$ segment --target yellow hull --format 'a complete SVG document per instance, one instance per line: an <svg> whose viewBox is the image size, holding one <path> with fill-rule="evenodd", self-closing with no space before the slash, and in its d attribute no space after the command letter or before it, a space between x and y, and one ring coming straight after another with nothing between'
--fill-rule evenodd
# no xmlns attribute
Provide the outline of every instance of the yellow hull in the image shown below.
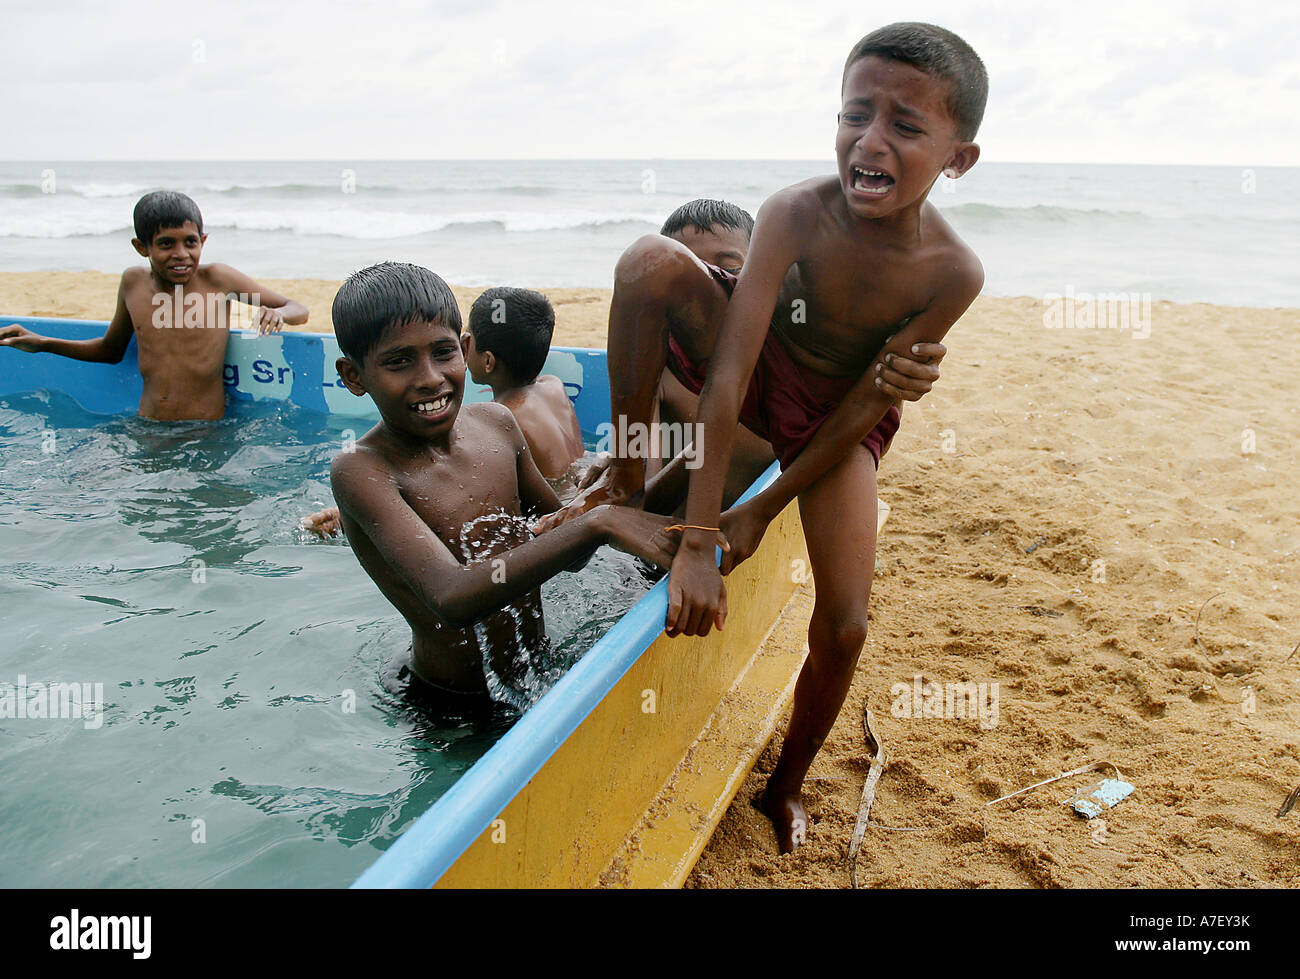
<svg viewBox="0 0 1300 979"><path fill-rule="evenodd" d="M806 651L764 643L800 583L811 580L797 506L792 503L771 525L758 552L727 578L729 614L725 631L704 637L658 637L500 814L437 881L436 887L680 887L786 710ZM883 526L889 508L882 503L878 523Z"/></svg>

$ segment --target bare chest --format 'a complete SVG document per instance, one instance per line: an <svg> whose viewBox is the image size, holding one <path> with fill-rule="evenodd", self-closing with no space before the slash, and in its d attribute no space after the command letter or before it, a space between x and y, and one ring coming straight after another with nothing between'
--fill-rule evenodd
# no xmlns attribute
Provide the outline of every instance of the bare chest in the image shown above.
<svg viewBox="0 0 1300 979"><path fill-rule="evenodd" d="M465 562L482 559L525 542L531 536L527 521L522 517L517 487L516 460L513 453L489 448L472 459L444 461L442 465L430 465L405 474L400 488L403 497L414 511L460 561Z"/></svg>
<svg viewBox="0 0 1300 979"><path fill-rule="evenodd" d="M786 341L797 361L831 375L857 374L865 370L887 341L928 305L929 297L928 277L922 262L914 255L879 254L867 260L850 252L828 248L789 268L774 311L773 326Z"/></svg>
<svg viewBox="0 0 1300 979"><path fill-rule="evenodd" d="M219 372L229 336L229 303L225 296L215 293L191 292L183 295L143 291L127 300L142 369L161 364L187 367L197 373Z"/></svg>

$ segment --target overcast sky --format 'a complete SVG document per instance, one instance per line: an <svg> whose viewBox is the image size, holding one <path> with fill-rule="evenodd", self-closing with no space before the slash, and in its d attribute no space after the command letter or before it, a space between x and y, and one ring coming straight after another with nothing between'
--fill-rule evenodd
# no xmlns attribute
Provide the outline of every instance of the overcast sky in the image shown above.
<svg viewBox="0 0 1300 979"><path fill-rule="evenodd" d="M1193 2L1129 0L1060 4L1031 0L971 0L884 4L830 0L747 0L733 3L498 0L395 0L383 4L228 1L200 5L149 0L126 4L0 1L6 92L0 103L0 159L43 160L392 159L415 158L693 158L826 159L831 156L842 63L853 41L890 20L925 20L948 27L969 41L990 69L991 95L979 141L986 161L1265 165L1300 165L1300 6L1292 2Z"/></svg>

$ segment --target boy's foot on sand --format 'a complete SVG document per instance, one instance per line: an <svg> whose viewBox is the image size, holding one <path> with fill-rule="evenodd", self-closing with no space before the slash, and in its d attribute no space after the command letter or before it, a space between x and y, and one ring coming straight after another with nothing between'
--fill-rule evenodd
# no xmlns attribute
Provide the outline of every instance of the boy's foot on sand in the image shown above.
<svg viewBox="0 0 1300 979"><path fill-rule="evenodd" d="M323 537L333 536L342 530L340 513L338 507L329 507L304 518L299 522L302 528Z"/></svg>
<svg viewBox="0 0 1300 979"><path fill-rule="evenodd" d="M762 795L756 800L756 805L771 819L776 835L780 854L788 854L805 841L807 830L807 815L802 805L800 792L787 793L777 789L769 784Z"/></svg>

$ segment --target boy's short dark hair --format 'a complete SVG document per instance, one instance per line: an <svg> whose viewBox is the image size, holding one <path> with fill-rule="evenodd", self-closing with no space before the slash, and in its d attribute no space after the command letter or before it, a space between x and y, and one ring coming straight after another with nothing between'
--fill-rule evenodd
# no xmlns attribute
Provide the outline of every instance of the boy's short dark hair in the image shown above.
<svg viewBox="0 0 1300 979"><path fill-rule="evenodd" d="M987 72L980 58L968 44L954 33L931 24L912 22L902 22L888 25L870 33L854 46L845 64L844 75L857 60L874 55L905 63L949 83L948 112L957 124L957 137L964 141L974 140L984 114L988 90Z"/></svg>
<svg viewBox="0 0 1300 979"><path fill-rule="evenodd" d="M701 232L711 232L717 227L742 231L748 239L752 234L755 219L747 212L732 203L710 199L696 199L680 206L669 215L660 230L661 235L670 236L688 226L693 226Z"/></svg>
<svg viewBox="0 0 1300 979"><path fill-rule="evenodd" d="M459 337L461 326L460 313L451 289L440 276L424 268L407 263L384 262L353 273L338 290L332 305L332 316L337 342L343 354L360 366L379 344L386 331L392 327L417 321L439 323Z"/></svg>
<svg viewBox="0 0 1300 979"><path fill-rule="evenodd" d="M468 327L480 352L491 352L517 383L527 383L536 378L541 371L548 355L554 328L554 310L546 296L533 290L509 287L494 287L483 292L471 306Z"/></svg>
<svg viewBox="0 0 1300 979"><path fill-rule="evenodd" d="M151 245L153 237L163 228L179 227L187 221L193 222L199 233L203 234L203 223L201 213L196 203L185 194L171 191L155 191L142 196L134 207L133 222L136 237L147 246Z"/></svg>

